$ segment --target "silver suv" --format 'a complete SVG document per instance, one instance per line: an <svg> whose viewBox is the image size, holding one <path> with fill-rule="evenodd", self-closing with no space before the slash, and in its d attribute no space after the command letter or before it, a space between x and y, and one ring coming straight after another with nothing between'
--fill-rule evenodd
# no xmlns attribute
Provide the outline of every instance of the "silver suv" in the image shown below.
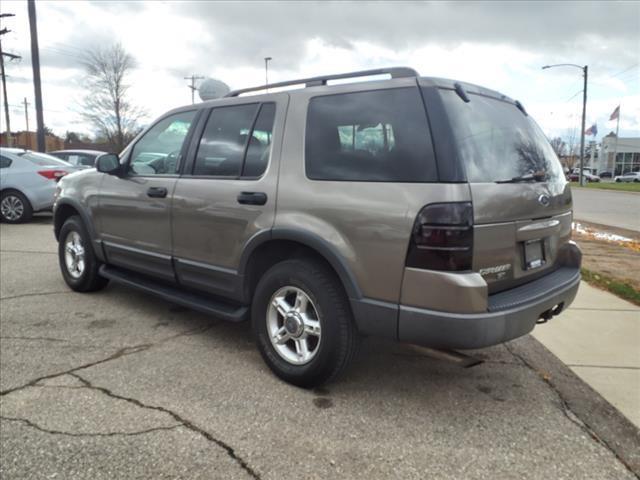
<svg viewBox="0 0 640 480"><path fill-rule="evenodd" d="M73 290L84 292L102 288L109 281L140 289L213 316L236 322L251 318L258 348L269 367L282 379L307 388L331 380L350 362L360 337L372 335L443 349L476 349L520 337L569 306L576 294L580 279L581 252L571 240L572 197L561 166L548 141L520 103L494 91L461 82L423 77L405 67L295 80L268 86L281 91L263 94L265 87L235 91L220 99L169 111L139 135L120 155L106 154L97 159L97 169L79 172L61 179L55 205L55 234L59 242L59 262L65 280ZM327 85L331 81L385 74L391 79ZM284 90L297 84L306 88Z"/></svg>

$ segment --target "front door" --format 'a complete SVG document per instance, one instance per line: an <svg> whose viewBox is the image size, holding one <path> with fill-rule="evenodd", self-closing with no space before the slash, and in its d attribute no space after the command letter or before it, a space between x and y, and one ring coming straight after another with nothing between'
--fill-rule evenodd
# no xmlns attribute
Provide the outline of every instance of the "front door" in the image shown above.
<svg viewBox="0 0 640 480"><path fill-rule="evenodd" d="M127 171L121 176L106 175L101 185L97 227L103 244L108 263L170 281L175 280L171 259L171 199L178 176L185 141L196 114L195 109L170 115L163 118L147 131L123 156Z"/></svg>
<svg viewBox="0 0 640 480"><path fill-rule="evenodd" d="M188 174L185 170L176 185L173 201L173 251L176 273L180 284L211 293L233 298L241 298L237 269L243 249L251 237L259 232L271 229L274 221L280 142L288 98L287 94L274 94L271 100L260 103L248 99L246 103L215 107L210 113L190 152L192 164Z"/></svg>

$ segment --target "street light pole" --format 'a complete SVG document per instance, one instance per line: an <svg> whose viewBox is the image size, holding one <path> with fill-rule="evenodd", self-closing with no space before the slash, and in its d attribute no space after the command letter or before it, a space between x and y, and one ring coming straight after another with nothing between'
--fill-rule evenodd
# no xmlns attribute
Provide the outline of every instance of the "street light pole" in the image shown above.
<svg viewBox="0 0 640 480"><path fill-rule="evenodd" d="M272 57L266 57L264 58L265 66L265 85L267 92L268 90L268 63L271 59L272 61Z"/></svg>
<svg viewBox="0 0 640 480"><path fill-rule="evenodd" d="M580 186L584 186L584 177L583 173L584 161L585 135L586 107L587 97L588 65L582 66L575 64L557 64L555 65L547 65L542 67L543 70L548 68L568 66L578 68L583 71L584 84L583 89L583 98L582 121L581 137L579 182Z"/></svg>

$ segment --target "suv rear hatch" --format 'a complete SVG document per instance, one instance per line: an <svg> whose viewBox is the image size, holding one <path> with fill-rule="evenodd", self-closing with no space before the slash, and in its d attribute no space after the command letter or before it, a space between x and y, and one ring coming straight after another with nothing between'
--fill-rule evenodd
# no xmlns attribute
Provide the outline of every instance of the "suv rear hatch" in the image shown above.
<svg viewBox="0 0 640 480"><path fill-rule="evenodd" d="M493 293L520 285L551 272L555 266L558 249L570 239L572 198L559 161L545 136L521 106L504 97L498 98L482 94L468 93L466 102L453 90L442 89L441 94L451 125L460 161L464 168L471 192L474 222L473 259L472 268L481 274L489 286L489 292Z"/></svg>

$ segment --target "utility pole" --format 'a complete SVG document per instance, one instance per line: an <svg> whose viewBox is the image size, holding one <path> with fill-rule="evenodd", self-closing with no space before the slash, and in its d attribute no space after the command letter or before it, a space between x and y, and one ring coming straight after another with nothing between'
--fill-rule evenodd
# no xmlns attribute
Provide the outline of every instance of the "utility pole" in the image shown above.
<svg viewBox="0 0 640 480"><path fill-rule="evenodd" d="M184 77L185 80L191 80L191 84L187 86L191 91L192 104L194 104L194 96L195 92L197 89L195 85L196 80L200 80L205 78L204 77L195 75L196 74L193 74L189 77Z"/></svg>
<svg viewBox="0 0 640 480"><path fill-rule="evenodd" d="M272 57L266 57L264 58L265 66L265 84L266 90L268 93L268 63L271 59L272 61Z"/></svg>
<svg viewBox="0 0 640 480"><path fill-rule="evenodd" d="M26 124L27 140L29 149L32 149L30 132L29 131L29 125L28 106L31 105L27 102L27 98L25 97L23 102L24 106L25 118Z"/></svg>
<svg viewBox="0 0 640 480"><path fill-rule="evenodd" d="M5 114L6 130L7 134L6 139L8 147L11 147L13 143L12 140L10 122L9 109L7 95L6 78L5 73L4 62L4 58L5 54L2 50L1 41L0 43L0 70L3 92L4 110Z"/></svg>
<svg viewBox="0 0 640 480"><path fill-rule="evenodd" d="M588 71L588 65L582 66L575 64L558 64L554 65L547 65L542 67L542 70L557 67L572 67L581 69L583 72L584 83L583 90L583 100L582 121L581 138L579 182L580 186L584 186L584 179L583 170L584 164L585 130L586 111L587 93Z"/></svg>
<svg viewBox="0 0 640 480"><path fill-rule="evenodd" d="M28 9L30 29L31 39L31 49L32 63L34 82L35 104L36 111L37 133L37 151L44 152L46 148L45 142L42 95L41 86L39 52L36 15L35 0L28 0Z"/></svg>
<svg viewBox="0 0 640 480"><path fill-rule="evenodd" d="M13 139L11 134L9 108L6 82L6 78L4 62L4 58L5 56L11 59L17 59L21 58L20 56L8 53L2 52L2 46L0 40L0 72L3 91L3 96L5 115L7 138L7 145L11 147L13 144ZM4 13L0 14L0 18L16 16L14 14ZM0 36L10 32L7 28L3 28L0 32Z"/></svg>
<svg viewBox="0 0 640 480"><path fill-rule="evenodd" d="M588 70L588 66L584 65L583 70L584 83L583 92L583 104L582 119L581 142L580 172L579 178L580 186L584 186L584 174L583 170L584 164L585 133L586 106L587 98L587 88Z"/></svg>

